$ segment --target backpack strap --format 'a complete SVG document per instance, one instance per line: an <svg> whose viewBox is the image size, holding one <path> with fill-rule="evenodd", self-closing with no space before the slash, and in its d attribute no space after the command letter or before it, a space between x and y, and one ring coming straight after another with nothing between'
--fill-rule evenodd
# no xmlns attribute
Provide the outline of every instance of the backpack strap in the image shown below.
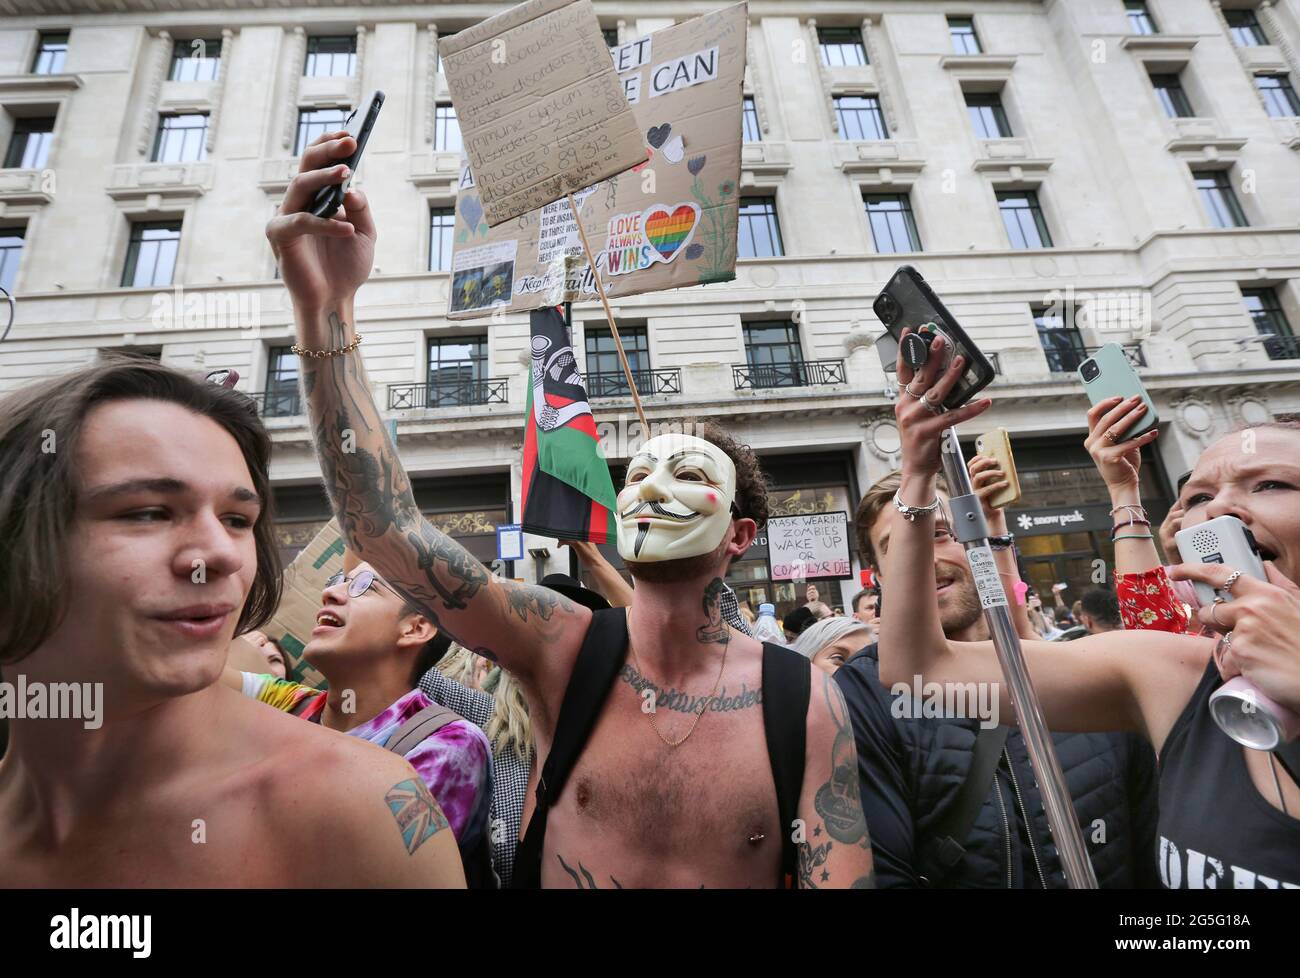
<svg viewBox="0 0 1300 978"><path fill-rule="evenodd" d="M1010 731L1007 725L980 729L975 741L970 769L957 794L956 800L946 815L933 829L930 837L922 847L919 860L920 875L931 887L938 886L967 852L964 847L981 807L988 796L998 762Z"/></svg>
<svg viewBox="0 0 1300 978"><path fill-rule="evenodd" d="M808 711L811 691L811 668L807 658L785 647L765 642L763 646L762 675L762 708L767 748L776 790L781 831L782 873L786 888L792 888L798 872L798 850L793 838L792 826L797 815L805 768Z"/></svg>
<svg viewBox="0 0 1300 978"><path fill-rule="evenodd" d="M542 861L549 808L560 796L567 780L584 748L611 687L624 661L628 640L626 608L612 608L595 611L570 676L556 723L555 734L536 788L536 806L517 850L511 889L540 889Z"/></svg>
<svg viewBox="0 0 1300 978"><path fill-rule="evenodd" d="M422 741L450 723L463 718L457 713L446 707L434 704L424 708L409 718L391 734L384 744L385 749L402 756L419 745Z"/></svg>

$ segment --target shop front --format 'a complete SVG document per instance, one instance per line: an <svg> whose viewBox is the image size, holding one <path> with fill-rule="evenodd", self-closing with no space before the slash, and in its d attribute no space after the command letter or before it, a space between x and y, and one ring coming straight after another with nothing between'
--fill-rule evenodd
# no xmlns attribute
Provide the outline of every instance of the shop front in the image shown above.
<svg viewBox="0 0 1300 978"><path fill-rule="evenodd" d="M1007 511L1007 524L1015 539L1023 578L1037 590L1046 605L1051 606L1053 584L1065 583L1062 599L1068 607L1088 589L1101 583L1113 587L1114 549L1109 537L1113 521L1108 491L1098 471L1078 439L1047 441L1013 439L1013 448L1023 498ZM1157 457L1145 448L1140 469L1142 497L1155 530L1171 506L1171 486Z"/></svg>
<svg viewBox="0 0 1300 978"><path fill-rule="evenodd" d="M487 565L496 559L496 525L510 522L510 484L508 472L458 477L430 477L413 479L413 493L421 512L438 530L452 537ZM273 489L276 515L275 530L282 560L286 565L308 544L331 517L330 505L322 487L318 483L306 486L280 486Z"/></svg>

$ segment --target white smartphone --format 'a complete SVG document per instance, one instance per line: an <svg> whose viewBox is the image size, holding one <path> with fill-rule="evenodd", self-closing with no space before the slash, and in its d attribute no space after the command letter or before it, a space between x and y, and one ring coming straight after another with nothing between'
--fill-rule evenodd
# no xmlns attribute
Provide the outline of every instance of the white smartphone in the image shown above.
<svg viewBox="0 0 1300 978"><path fill-rule="evenodd" d="M1226 515L1177 531L1174 541L1183 560L1190 563L1218 563L1260 580L1267 580L1262 558L1254 537L1242 521L1233 516ZM1232 601L1232 593L1223 594L1203 582L1193 582L1196 594L1201 606L1210 606L1217 596Z"/></svg>

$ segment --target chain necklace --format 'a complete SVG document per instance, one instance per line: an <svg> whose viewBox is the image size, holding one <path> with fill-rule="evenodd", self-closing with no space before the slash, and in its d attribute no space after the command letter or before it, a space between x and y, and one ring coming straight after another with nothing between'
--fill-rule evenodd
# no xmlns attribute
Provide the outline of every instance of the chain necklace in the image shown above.
<svg viewBox="0 0 1300 978"><path fill-rule="evenodd" d="M651 709L646 714L654 731L661 741L670 748L676 748L685 743L693 733L701 718L715 698L725 666L726 659L729 646L729 642L725 645L721 664L713 688L700 709L696 712L695 717L685 735L675 741L668 739L659 729L655 720L655 710ZM635 648L629 638L629 646L637 672L649 681L648 677L640 665Z"/></svg>

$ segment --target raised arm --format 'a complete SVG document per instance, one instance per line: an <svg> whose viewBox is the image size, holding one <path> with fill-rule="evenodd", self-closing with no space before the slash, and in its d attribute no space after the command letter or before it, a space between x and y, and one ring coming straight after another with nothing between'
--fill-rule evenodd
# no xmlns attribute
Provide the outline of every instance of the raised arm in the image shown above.
<svg viewBox="0 0 1300 978"><path fill-rule="evenodd" d="M631 607L634 590L604 557L594 543L583 541L567 541L569 546L575 550L579 560L592 575L595 581L596 589L614 607Z"/></svg>
<svg viewBox="0 0 1300 978"><path fill-rule="evenodd" d="M549 589L497 580L465 549L422 517L413 497L411 485L373 400L357 343L353 310L355 292L369 277L377 231L364 195L350 189L333 219L321 219L301 211L319 188L343 181L345 166L319 167L350 155L356 142L344 133L325 133L304 152L299 174L291 181L278 214L266 230L294 305L299 345L310 352L301 359L302 377L325 484L349 547L378 570L387 582L463 645L498 662L544 696L559 695L591 613Z"/></svg>
<svg viewBox="0 0 1300 978"><path fill-rule="evenodd" d="M1022 648L1048 727L1057 730L1134 730L1145 734L1158 749L1194 689L1212 649L1212 642L1154 632L1116 632L1067 643L1022 641ZM949 643L942 631L933 590L933 514L919 514L913 522L894 511L882 576L890 583L880 630L881 681L886 685L912 683L918 674L928 683L991 683L998 691L1001 716L1015 722L993 643ZM895 409L903 445L902 483L898 498L911 507L926 507L935 497L942 431L982 413L991 403L986 399L943 414L932 414L919 399L921 393L941 402L958 378L963 365L961 356L941 375L937 354L916 375L899 356L899 380L916 393L901 395Z"/></svg>

